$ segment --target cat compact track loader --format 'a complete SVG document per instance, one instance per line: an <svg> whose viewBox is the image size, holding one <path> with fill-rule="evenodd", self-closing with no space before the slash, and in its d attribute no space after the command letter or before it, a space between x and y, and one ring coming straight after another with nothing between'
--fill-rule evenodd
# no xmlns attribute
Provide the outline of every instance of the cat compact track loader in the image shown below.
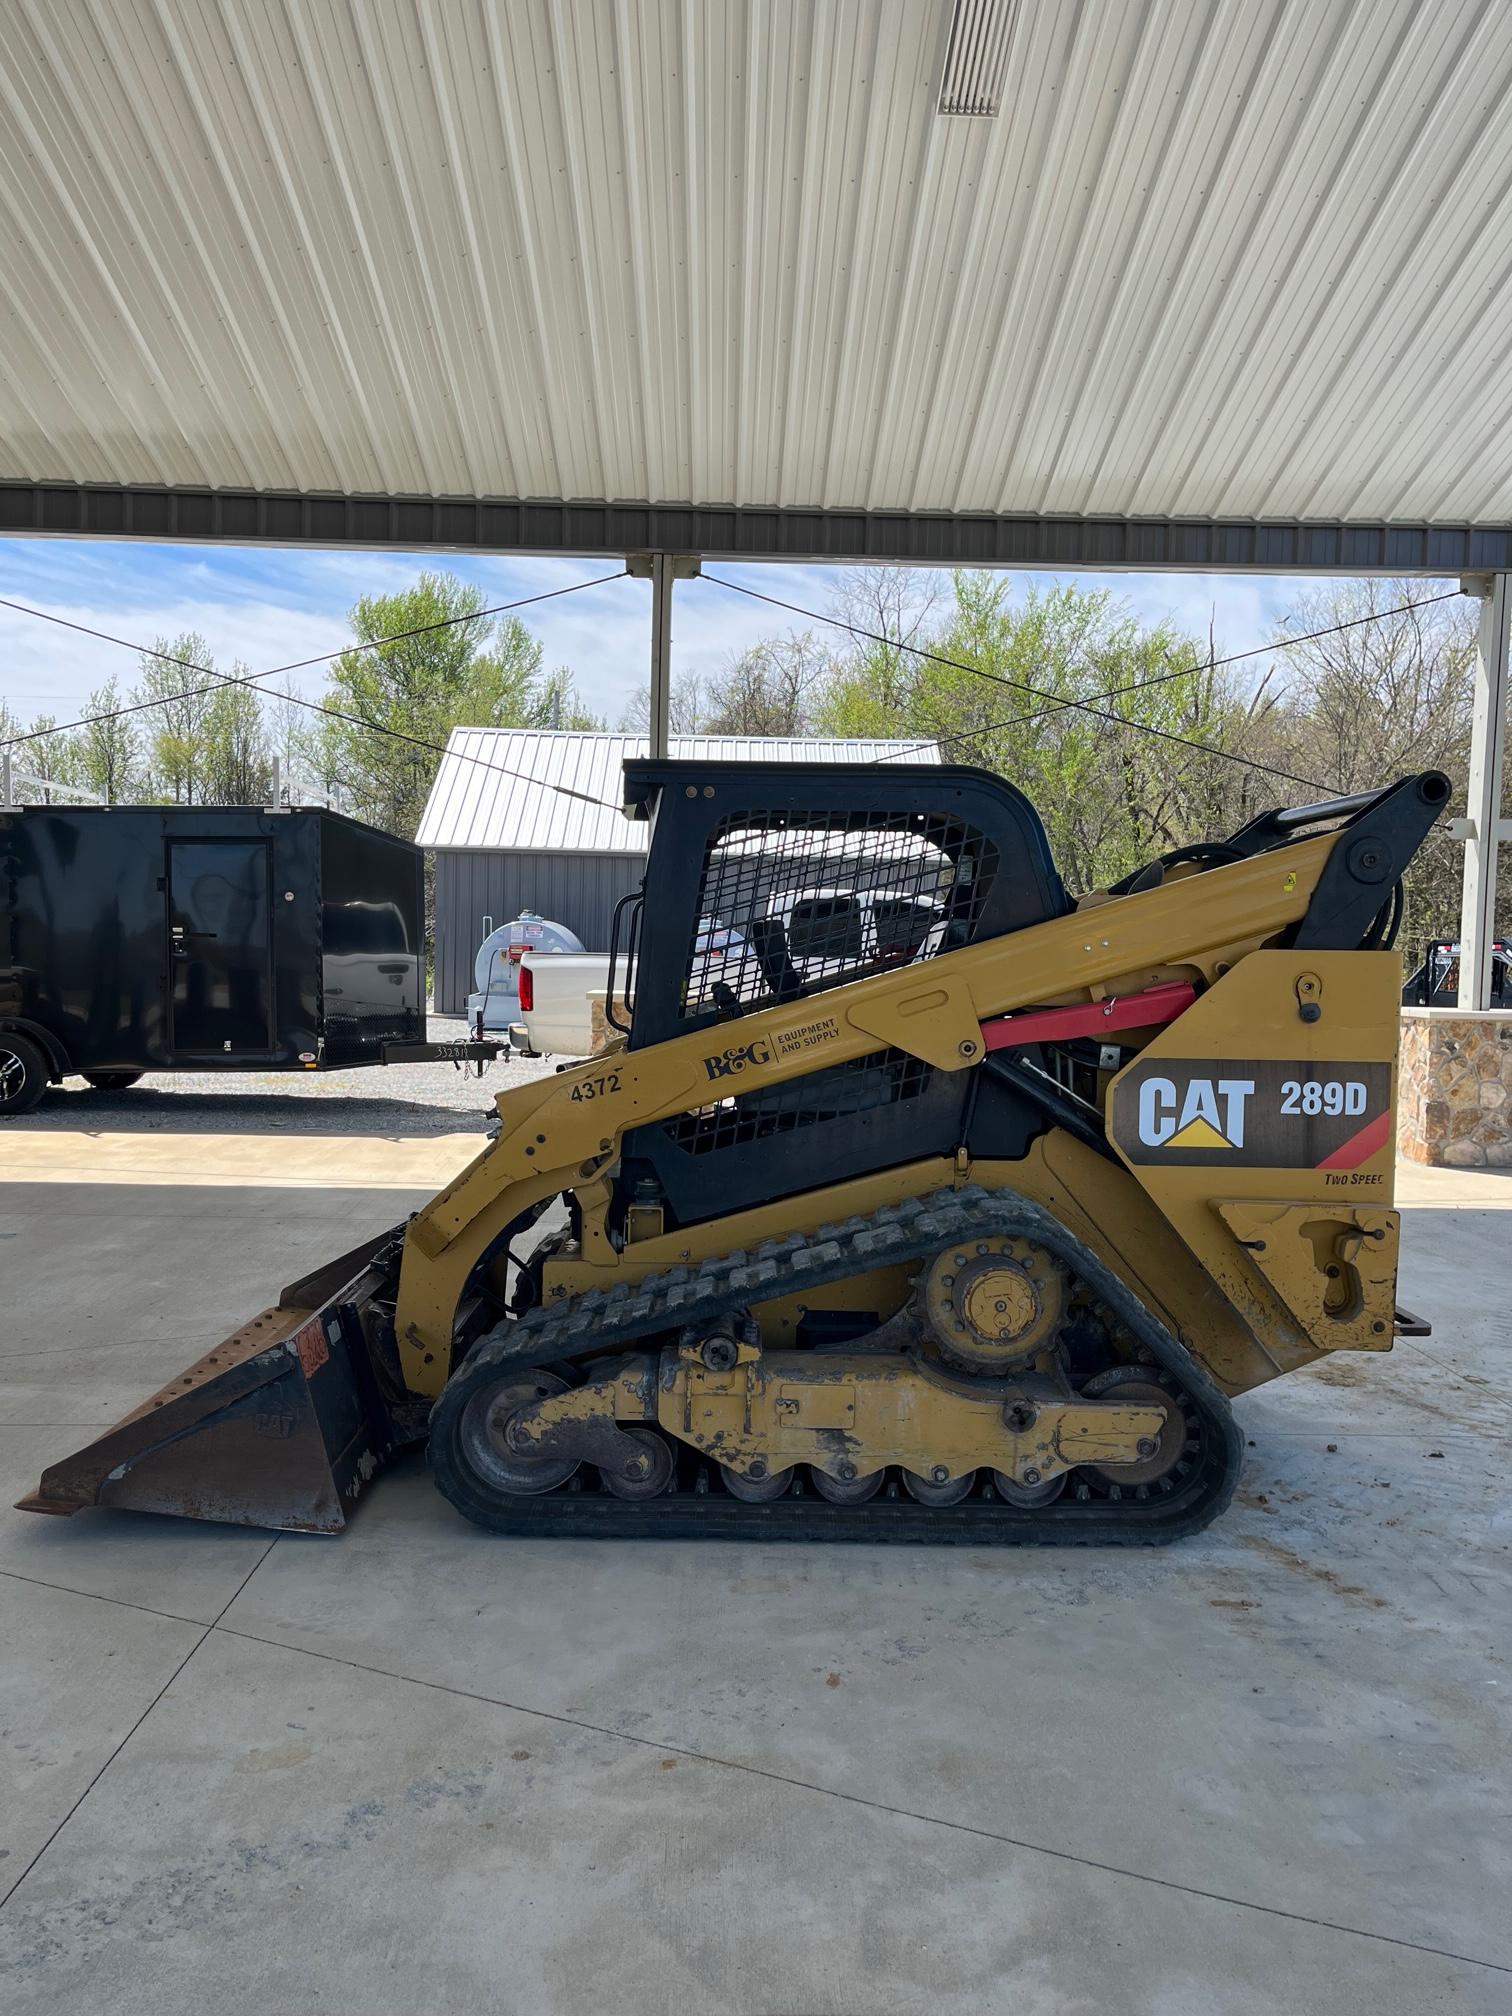
<svg viewBox="0 0 1512 2016"><path fill-rule="evenodd" d="M645 891L616 916L619 1039L600 1055L498 1097L499 1133L426 1209L303 1281L85 1450L49 1468L25 1508L58 1514L97 1504L304 1530L336 1531L388 1457L424 1440L437 1486L470 1519L500 1532L1083 1543L1165 1542L1203 1527L1231 1498L1242 1454L1228 1399L1335 1350L1387 1351L1398 1326L1393 1179L1401 876L1450 796L1446 777L1426 772L1374 793L1262 815L1226 841L1174 851L1112 890L1067 898L1033 807L1001 779L954 767L836 768L641 761L626 765L626 812L652 821Z"/></svg>

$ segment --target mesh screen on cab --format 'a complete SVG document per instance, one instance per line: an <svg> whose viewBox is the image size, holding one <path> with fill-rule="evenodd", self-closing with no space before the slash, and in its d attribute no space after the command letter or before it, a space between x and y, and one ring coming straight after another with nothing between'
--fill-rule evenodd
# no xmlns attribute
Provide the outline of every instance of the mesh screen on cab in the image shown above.
<svg viewBox="0 0 1512 2016"><path fill-rule="evenodd" d="M712 835L704 857L698 916L686 964L681 1011L685 1017L719 1010L734 1013L773 1001L793 1000L966 943L974 933L996 866L996 851L975 828L950 815L921 813L903 821L867 812L744 812L724 822Z"/></svg>

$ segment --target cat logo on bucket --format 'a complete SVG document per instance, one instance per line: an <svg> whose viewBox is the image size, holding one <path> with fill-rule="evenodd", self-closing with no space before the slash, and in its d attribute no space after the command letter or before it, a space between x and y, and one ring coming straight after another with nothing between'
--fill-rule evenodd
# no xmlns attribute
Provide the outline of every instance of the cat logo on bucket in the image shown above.
<svg viewBox="0 0 1512 2016"><path fill-rule="evenodd" d="M1143 1146L1182 1149L1243 1149L1247 1106L1255 1091L1254 1078L1189 1078L1182 1089L1169 1077L1150 1076L1139 1087L1138 1114L1138 1138Z"/></svg>

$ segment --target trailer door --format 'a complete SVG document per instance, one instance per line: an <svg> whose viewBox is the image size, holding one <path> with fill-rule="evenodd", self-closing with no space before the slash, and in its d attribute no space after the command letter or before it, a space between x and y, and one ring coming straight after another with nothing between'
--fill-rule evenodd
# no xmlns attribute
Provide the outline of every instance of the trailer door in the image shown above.
<svg viewBox="0 0 1512 2016"><path fill-rule="evenodd" d="M272 959L269 843L264 840L219 839L169 842L168 878L173 1051L179 1054L269 1052L272 1047Z"/></svg>

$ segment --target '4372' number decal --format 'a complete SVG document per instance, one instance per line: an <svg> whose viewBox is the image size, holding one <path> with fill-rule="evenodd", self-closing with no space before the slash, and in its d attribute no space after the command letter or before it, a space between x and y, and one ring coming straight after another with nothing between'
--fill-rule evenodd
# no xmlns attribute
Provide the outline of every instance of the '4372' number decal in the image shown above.
<svg viewBox="0 0 1512 2016"><path fill-rule="evenodd" d="M570 1097L573 1102L580 1102L619 1092L621 1088L621 1074L617 1071L610 1071L599 1076L581 1081L573 1086Z"/></svg>

